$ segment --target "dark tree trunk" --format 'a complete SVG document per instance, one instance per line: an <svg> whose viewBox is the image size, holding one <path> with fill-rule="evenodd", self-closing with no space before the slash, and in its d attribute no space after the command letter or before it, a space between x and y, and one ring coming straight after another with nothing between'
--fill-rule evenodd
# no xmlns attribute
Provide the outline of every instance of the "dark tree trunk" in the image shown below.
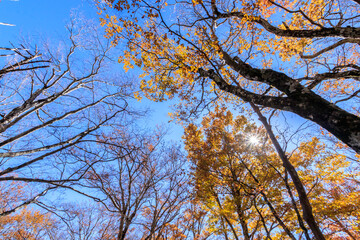
<svg viewBox="0 0 360 240"><path fill-rule="evenodd" d="M203 77L207 77L214 81L221 90L232 94L240 98L246 102L253 103L261 106L288 111L310 120L316 123L331 133L341 141L360 154L360 119L359 117L344 110L326 100L298 82L283 73L268 69L261 69L253 68L248 64L243 62L237 58L232 58L225 52L223 52L225 62L245 78L251 81L261 82L282 92L287 97L278 97L263 95L248 91L237 85L233 85L224 80L220 74L211 69L206 71L200 68L197 72Z"/></svg>
<svg viewBox="0 0 360 240"><path fill-rule="evenodd" d="M297 114L302 117L310 120L316 123L322 127L327 130L340 140L346 144L358 153L360 153L360 118L352 114L347 112L317 95L311 92L310 94L305 94L301 96L297 99L296 98L292 99L293 104L289 110L290 111Z"/></svg>
<svg viewBox="0 0 360 240"><path fill-rule="evenodd" d="M273 144L282 162L284 167L290 175L299 197L300 204L302 208L303 212L303 217L306 222L309 226L316 240L325 240L325 238L315 219L310 202L307 196L307 193L303 184L300 179L299 175L298 175L296 170L289 160L287 156L281 147L278 141L266 119L261 113L258 107L251 103L252 107L259 117L259 121L260 120L264 126Z"/></svg>

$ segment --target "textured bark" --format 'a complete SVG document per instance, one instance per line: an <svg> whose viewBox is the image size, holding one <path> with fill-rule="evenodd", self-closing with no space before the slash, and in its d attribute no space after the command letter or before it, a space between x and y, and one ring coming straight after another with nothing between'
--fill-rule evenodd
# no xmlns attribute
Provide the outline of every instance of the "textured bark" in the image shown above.
<svg viewBox="0 0 360 240"><path fill-rule="evenodd" d="M219 46L223 61L235 71L248 80L264 83L280 91L284 97L276 97L257 94L246 90L238 85L229 84L227 80L220 75L216 68L207 70L199 69L200 76L208 77L214 81L220 89L239 97L246 102L254 103L263 106L292 112L304 118L311 120L327 130L340 140L360 154L360 117L343 110L310 90L324 79L337 79L342 78L360 80L360 70L357 65L351 66L347 66L354 69L346 71L345 66L337 66L345 70L341 72L334 68L333 72L318 74L313 77L314 82L307 88L294 79L281 72L270 69L260 69L254 68L237 57L232 57ZM319 27L315 29L282 29L272 25L265 19L257 16L248 19L246 14L239 12L220 12L216 5L216 1L212 0L211 3L212 14L201 20L212 19L210 20L237 18L245 18L256 23L260 25L268 32L275 35L283 37L306 38L326 38L333 37L344 38L336 43L315 53L304 58L314 58L345 43L349 43L358 44L360 37L360 28L348 26L322 27L314 22ZM359 93L354 92L352 97ZM360 3L360 1L354 0L356 3ZM273 4L277 3L268 0Z"/></svg>
<svg viewBox="0 0 360 240"><path fill-rule="evenodd" d="M285 185L288 193L291 199L291 202L295 211L299 224L300 227L303 231L307 240L309 240L311 239L309 235L308 230L305 226L303 220L301 216L298 208L293 194L289 185L288 180L288 174L286 171L285 175L286 173L284 180Z"/></svg>
<svg viewBox="0 0 360 240"><path fill-rule="evenodd" d="M276 27L272 25L266 20L260 17L255 17L252 21L257 23L261 25L265 30L278 36L284 37L307 38L337 37L350 38L360 39L360 28L350 27L338 27L326 28L326 27L315 29L301 29L297 30L283 29ZM212 19L220 19L236 17L241 19L246 17L246 14L239 12L224 13L220 13L214 10L215 15Z"/></svg>
<svg viewBox="0 0 360 240"><path fill-rule="evenodd" d="M225 52L223 52L223 57L226 63L245 78L251 81L255 81L263 83L275 88L286 95L286 97L275 97L257 94L248 91L238 86L229 84L217 73L213 69L207 70L199 69L198 72L202 77L207 77L214 81L220 89L239 97L246 102L248 102L263 106L292 112L300 116L316 123L327 130L340 140L358 153L360 153L360 118L353 114L349 113L326 100L306 87L302 86L299 82L283 73L268 69L261 69L253 68L248 64L237 58L232 58Z"/></svg>
<svg viewBox="0 0 360 240"><path fill-rule="evenodd" d="M355 2L359 4L360 4L360 0L352 0Z"/></svg>
<svg viewBox="0 0 360 240"><path fill-rule="evenodd" d="M293 99L293 103L291 107L290 111L295 113L316 123L327 130L340 140L346 144L358 153L360 153L360 118L352 114L347 112L333 104L327 101L314 93L310 93Z"/></svg>
<svg viewBox="0 0 360 240"><path fill-rule="evenodd" d="M301 207L303 211L303 217L306 222L309 226L316 240L326 240L320 229L317 223L313 214L312 207L307 196L306 190L299 177L296 170L289 160L276 138L270 126L267 122L265 117L261 113L258 107L253 104L252 103L252 107L259 117L260 122L261 121L265 128L282 162L284 167L287 171L291 177L298 194Z"/></svg>

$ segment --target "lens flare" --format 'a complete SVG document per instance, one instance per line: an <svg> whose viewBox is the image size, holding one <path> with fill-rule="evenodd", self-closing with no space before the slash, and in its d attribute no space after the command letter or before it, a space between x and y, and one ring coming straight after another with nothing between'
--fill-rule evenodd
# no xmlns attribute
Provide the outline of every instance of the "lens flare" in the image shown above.
<svg viewBox="0 0 360 240"><path fill-rule="evenodd" d="M251 145L258 145L260 141L259 140L256 136L252 136L248 138L250 139L248 140Z"/></svg>

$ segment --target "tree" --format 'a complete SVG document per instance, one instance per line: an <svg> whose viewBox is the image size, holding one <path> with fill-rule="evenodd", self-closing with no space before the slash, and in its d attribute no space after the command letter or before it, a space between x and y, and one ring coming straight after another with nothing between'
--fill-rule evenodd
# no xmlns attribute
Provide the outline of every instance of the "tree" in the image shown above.
<svg viewBox="0 0 360 240"><path fill-rule="evenodd" d="M111 13L100 19L106 27L107 35L116 44L121 41L128 46L120 60L126 68L141 67L144 72L142 76L142 87L150 98L161 100L177 95L189 104L180 108L179 114L191 114L201 107L205 107L212 101L220 98L228 102L235 102L239 100L270 108L292 112L321 126L358 153L360 153L360 121L358 108L354 106L358 103L360 67L359 62L359 40L360 36L359 17L359 2L346 0L332 1L276 1L269 0L239 1L196 1L158 1L152 2L140 1L107 1L107 4L98 4L100 12L110 6L121 13Z"/></svg>
<svg viewBox="0 0 360 240"><path fill-rule="evenodd" d="M138 128L134 133L129 127L120 129L110 135L103 135L99 140L103 149L102 160L91 166L91 170L85 176L87 183L83 185L91 189L93 195L103 207L103 213L112 218L110 229L116 239L163 239L168 231L175 227L173 224L180 215L188 197L188 191L183 159L178 148L163 146L162 133L155 133L151 136L140 133Z"/></svg>
<svg viewBox="0 0 360 240"><path fill-rule="evenodd" d="M188 152L188 157L193 164L192 174L197 198L206 210L210 212L209 220L211 221L209 228L217 234L221 234L226 238L245 239L260 238L275 239L282 237L293 239L298 239L302 237L320 239L341 237L345 235L350 239L356 239L358 232L355 222L358 217L357 210L352 208L358 204L354 197L359 195L359 189L356 185L347 193L345 184L355 184L358 172L347 172L349 163L343 155L326 153L324 145L316 138L300 143L298 148L289 155L289 163L293 165L294 170L299 177L298 181L289 182L288 176L290 171L287 166L279 161L280 156L272 150L264 130L248 122L244 116L240 116L235 119L230 112L225 109L218 109L203 118L202 125L198 127L193 124L189 124L185 133L185 145ZM299 190L297 184L301 184L308 202L310 210L304 209L303 196ZM343 222L333 228L334 219L342 219ZM334 198L333 193L336 189L343 193ZM309 221L309 214L314 218L314 222ZM337 206L336 210L326 206ZM348 226L341 230L341 225ZM344 217L341 208L346 212ZM252 140L256 137L257 141ZM303 208L303 214L300 213Z"/></svg>
<svg viewBox="0 0 360 240"><path fill-rule="evenodd" d="M58 223L54 217L48 213L44 213L39 210L26 206L12 214L3 214L8 212L8 209L12 209L20 203L24 201L26 195L29 195L28 187L25 183L21 185L16 183L7 184L1 183L0 186L0 191L1 195L0 200L1 207L0 212L0 235L1 239L15 239L13 240L29 239L33 240L38 239L52 239L51 236L55 236L58 229Z"/></svg>
<svg viewBox="0 0 360 240"><path fill-rule="evenodd" d="M36 201L50 191L60 187L69 188L83 177L93 163L78 161L73 152L81 152L81 145L88 144L96 144L96 135L100 134L99 130L102 126L120 118L127 110L127 102L126 98L131 90L126 82L112 82L104 77L103 71L110 48L109 44L104 44L97 35L96 29L89 25L78 28L74 22L68 28L70 36L68 45L64 44L58 47L64 51L46 51L46 45L42 53L36 48L32 50L24 45L19 48L1 48L0 88L1 92L0 103L0 183L9 186L20 183L28 183L28 191L23 192L27 198L18 198L24 200L13 202L8 206L2 205L1 217L11 214L20 208Z"/></svg>
<svg viewBox="0 0 360 240"><path fill-rule="evenodd" d="M89 203L88 199L82 200L84 201L73 203L60 203L57 205L51 206L47 206L43 203L39 203L42 207L46 209L50 215L58 220L56 235L51 239L68 239L87 240L96 239L111 240L115 239L116 234L114 231L114 219L106 213L106 209L102 208L98 203Z"/></svg>

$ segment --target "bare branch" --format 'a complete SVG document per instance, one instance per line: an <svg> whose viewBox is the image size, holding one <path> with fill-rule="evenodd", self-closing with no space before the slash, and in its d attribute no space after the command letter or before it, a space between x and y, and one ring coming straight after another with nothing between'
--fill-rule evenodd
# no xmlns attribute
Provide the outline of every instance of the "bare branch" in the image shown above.
<svg viewBox="0 0 360 240"><path fill-rule="evenodd" d="M46 189L42 192L38 194L30 199L22 203L16 207L6 211L0 213L0 217L2 216L6 216L11 214L12 213L13 213L21 208L26 206L32 203L35 203L38 199L46 194L49 190L55 189L58 187L56 186L54 187L50 187Z"/></svg>
<svg viewBox="0 0 360 240"><path fill-rule="evenodd" d="M360 40L356 39L345 39L338 41L338 42L327 47L311 55L303 55L303 53L300 53L300 57L304 59L312 59L317 57L324 53L334 49L341 45L345 44L346 43L360 43Z"/></svg>

